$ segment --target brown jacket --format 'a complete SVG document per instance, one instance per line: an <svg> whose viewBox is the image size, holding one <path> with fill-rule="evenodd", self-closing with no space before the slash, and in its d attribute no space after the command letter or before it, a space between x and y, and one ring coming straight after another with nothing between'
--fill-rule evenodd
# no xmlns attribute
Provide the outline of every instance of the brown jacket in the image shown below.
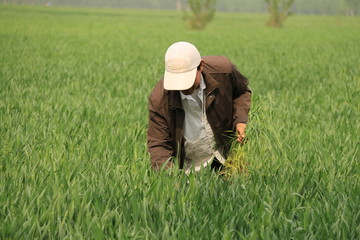
<svg viewBox="0 0 360 240"><path fill-rule="evenodd" d="M223 151L226 157L230 147L229 140L234 136L235 128L238 123L247 123L251 100L251 92L248 86L248 81L225 56L207 56L203 57L205 64L202 74L206 85L205 93L206 99L206 112L208 121L214 133L215 140L218 145L223 147ZM149 109L149 124L147 134L147 145L151 158L152 167L159 170L166 163L166 167L171 166L172 162L171 157L175 157L179 160L180 168L182 168L185 156L183 136L183 126L185 113L182 107L181 99L179 91L170 91L164 90L163 83L163 78L157 84L150 95L148 107Z"/></svg>

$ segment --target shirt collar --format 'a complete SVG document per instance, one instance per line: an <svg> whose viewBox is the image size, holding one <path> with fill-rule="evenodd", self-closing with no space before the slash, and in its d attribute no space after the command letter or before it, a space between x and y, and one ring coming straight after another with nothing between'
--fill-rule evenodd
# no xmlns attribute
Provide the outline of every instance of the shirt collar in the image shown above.
<svg viewBox="0 0 360 240"><path fill-rule="evenodd" d="M200 84L198 90L201 91L201 95L203 91L206 87L206 86L202 73L201 76ZM194 98L190 95L186 95L184 94L180 91L181 100L187 99L189 100ZM200 99L202 99L201 97Z"/></svg>

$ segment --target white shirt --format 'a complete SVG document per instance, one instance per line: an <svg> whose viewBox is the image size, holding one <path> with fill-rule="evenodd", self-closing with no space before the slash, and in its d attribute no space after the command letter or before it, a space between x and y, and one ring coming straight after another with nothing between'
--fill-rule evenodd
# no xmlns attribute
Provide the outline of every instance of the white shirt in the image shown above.
<svg viewBox="0 0 360 240"><path fill-rule="evenodd" d="M205 90L206 86L202 74L199 88L194 91L191 95L185 95L180 92L183 108L185 112L184 128L185 148L186 155L185 164L186 173L189 173L193 167L195 171L199 171L203 167L205 167L211 163L215 156L221 163L225 163L225 160L221 152L216 149L216 142L210 125L207 120L205 109Z"/></svg>
<svg viewBox="0 0 360 240"><path fill-rule="evenodd" d="M200 132L204 129L203 117L204 113L203 114L204 109L203 105L204 95L204 90L206 86L202 76L201 75L201 79L199 88L195 90L191 95L184 95L181 91L180 93L183 107L185 112L184 131L184 136L189 140L194 141L200 136Z"/></svg>

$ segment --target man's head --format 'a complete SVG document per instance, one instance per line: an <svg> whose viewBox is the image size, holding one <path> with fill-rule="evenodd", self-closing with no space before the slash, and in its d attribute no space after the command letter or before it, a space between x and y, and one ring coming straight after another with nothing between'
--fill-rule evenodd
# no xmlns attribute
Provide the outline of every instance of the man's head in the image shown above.
<svg viewBox="0 0 360 240"><path fill-rule="evenodd" d="M199 52L195 46L187 42L178 42L171 45L168 49L165 55L165 63L164 86L165 90L177 90L181 91L191 89L197 81L199 76L199 72L201 72L203 68L202 64L203 60L202 60Z"/></svg>

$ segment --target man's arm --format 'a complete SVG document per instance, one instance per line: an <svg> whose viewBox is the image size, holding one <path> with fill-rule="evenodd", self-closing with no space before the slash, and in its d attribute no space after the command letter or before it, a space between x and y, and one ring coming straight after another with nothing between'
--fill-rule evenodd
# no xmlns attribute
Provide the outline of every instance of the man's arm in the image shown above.
<svg viewBox="0 0 360 240"><path fill-rule="evenodd" d="M237 131L238 137L238 141L241 142L245 137L245 131L248 120L248 116L250 108L251 102L251 91L248 86L249 82L247 78L242 75L236 68L233 64L232 69L231 78L233 89L233 129Z"/></svg>
<svg viewBox="0 0 360 240"><path fill-rule="evenodd" d="M168 126L161 110L154 108L153 104L150 97L149 102L149 124L147 134L147 143L148 151L150 154L151 160L151 164L154 169L159 170L163 167L166 169L171 167L173 163L172 163L171 159L173 154L172 144L172 140Z"/></svg>

